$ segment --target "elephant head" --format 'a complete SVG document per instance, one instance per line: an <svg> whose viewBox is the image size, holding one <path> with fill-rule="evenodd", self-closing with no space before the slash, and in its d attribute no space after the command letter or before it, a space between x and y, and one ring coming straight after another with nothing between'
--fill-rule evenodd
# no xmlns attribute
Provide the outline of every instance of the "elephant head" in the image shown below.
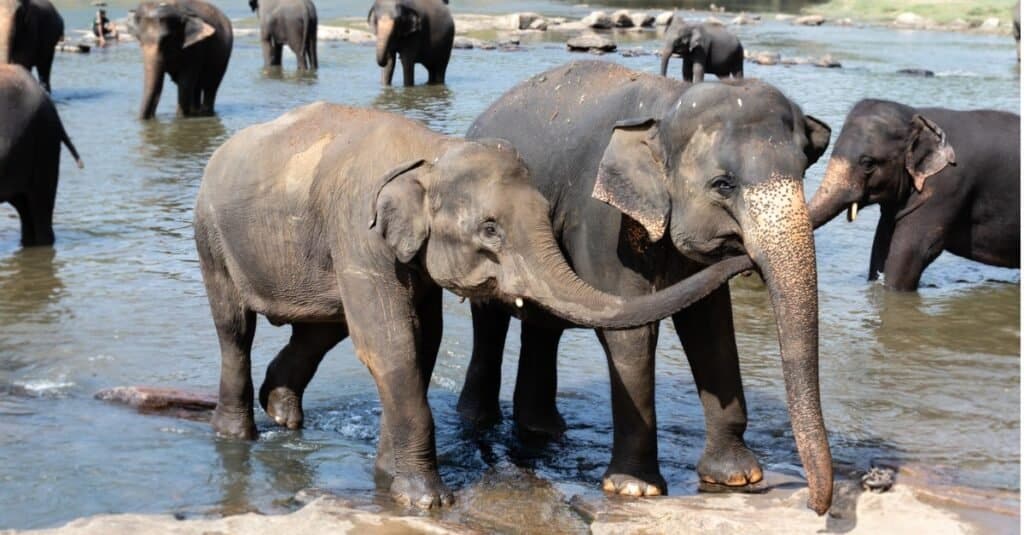
<svg viewBox="0 0 1024 535"><path fill-rule="evenodd" d="M421 23L421 15L413 6L402 0L377 0L371 8L368 14L368 23L371 30L377 36L376 51L376 58L379 66L384 67L396 51L396 44L399 40L419 31Z"/></svg>
<svg viewBox="0 0 1024 535"><path fill-rule="evenodd" d="M141 117L146 120L154 116L162 88L164 74L169 71L175 72L181 61L182 51L211 37L216 30L190 9L172 2L162 2L148 1L139 5L134 14L134 31L143 54L145 74Z"/></svg>
<svg viewBox="0 0 1024 535"><path fill-rule="evenodd" d="M661 75L666 76L669 60L674 52L685 56L692 54L699 49L707 50L709 37L703 30L701 25L688 23L680 17L675 19L666 32L665 44L662 50Z"/></svg>
<svg viewBox="0 0 1024 535"><path fill-rule="evenodd" d="M408 162L387 173L373 201L373 217L370 226L389 246L398 262L419 264L437 284L464 297L498 300L521 309L527 301L581 326L617 328L631 327L657 321L702 298L747 266L747 258L735 258L711 267L659 293L628 300L600 292L579 279L564 259L552 232L547 201L531 184L527 169L507 141L485 140L478 142L452 142L432 163L421 160Z"/></svg>
<svg viewBox="0 0 1024 535"><path fill-rule="evenodd" d="M766 280L777 321L789 409L796 443L808 477L811 494L809 506L821 515L831 504L832 480L831 457L821 412L818 385L818 310L815 247L802 186L804 171L821 157L830 140L830 127L808 115L771 85L752 81L692 85L661 117L642 117L616 124L600 164L592 196L615 207L644 227L652 243L666 236L681 254L704 264L729 256L749 254Z"/></svg>
<svg viewBox="0 0 1024 535"><path fill-rule="evenodd" d="M909 107L889 101L861 100L849 113L831 156L823 181L810 203L810 215L815 228L825 224L844 210L848 211L848 221L854 221L860 207L879 203L895 216L900 207L906 204L912 192L921 190L929 178L950 165L955 165L955 152L947 142L945 132L934 122Z"/></svg>
<svg viewBox="0 0 1024 535"><path fill-rule="evenodd" d="M0 0L0 64L15 63L15 44L18 28L26 25L28 15L28 0Z"/></svg>

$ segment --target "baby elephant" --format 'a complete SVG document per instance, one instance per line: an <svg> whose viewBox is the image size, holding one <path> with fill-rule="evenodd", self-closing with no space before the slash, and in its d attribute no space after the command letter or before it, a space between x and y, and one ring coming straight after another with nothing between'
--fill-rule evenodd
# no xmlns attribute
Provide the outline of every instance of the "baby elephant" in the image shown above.
<svg viewBox="0 0 1024 535"><path fill-rule="evenodd" d="M211 424L220 435L255 438L250 352L258 313L275 325L292 324L291 339L270 364L259 398L269 417L293 429L302 425L301 396L325 353L351 334L357 355L376 381L382 408L376 473L399 501L427 508L451 503L453 498L438 474L434 426L426 395L442 335L442 287L466 297L491 300L527 310L538 306L580 325L623 327L652 322L696 301L751 264L745 256L727 260L661 292L626 301L600 292L579 279L561 256L548 219L549 203L531 184L526 167L506 141L490 140L472 142L440 135L411 120L383 112L319 103L294 110L274 121L242 130L216 151L209 162L197 198L194 226L199 259L221 349L220 397Z"/></svg>
<svg viewBox="0 0 1024 535"><path fill-rule="evenodd" d="M21 65L0 65L0 129L0 202L9 202L16 208L21 220L23 246L51 245L54 241L52 218L59 174L59 159L62 142L66 145L80 167L81 161L62 124L54 105L42 88Z"/></svg>
<svg viewBox="0 0 1024 535"><path fill-rule="evenodd" d="M678 54L683 58L683 79L688 82L699 83L703 81L705 72L714 74L721 78L728 76L737 79L743 78L744 50L737 36L719 24L695 24L686 22L678 16L666 31L665 44L661 53L661 76L667 76L668 63L673 53Z"/></svg>
<svg viewBox="0 0 1024 535"><path fill-rule="evenodd" d="M1020 117L1012 113L989 110L958 111L940 108L914 108L890 101L862 100L849 113L832 155L822 183L808 207L815 227L823 225L846 209L849 221L854 221L860 207L879 203L881 212L870 259L868 280L876 280L878 271L885 273L885 287L895 290L916 291L923 271L945 250L962 257L996 266L1020 267Z"/></svg>
<svg viewBox="0 0 1024 535"><path fill-rule="evenodd" d="M250 0L249 5L258 15L265 68L282 65L282 49L286 43L296 55L299 70L318 69L317 50L317 15L315 6L311 0L263 0L262 7L258 0Z"/></svg>
<svg viewBox="0 0 1024 535"><path fill-rule="evenodd" d="M376 49L377 64L382 68L382 85L391 85L394 73L396 54L401 58L404 86L414 86L414 67L416 63L422 64L428 71L430 84L443 84L453 45L455 32L454 22L445 0L376 0L368 13L368 25L377 38Z"/></svg>

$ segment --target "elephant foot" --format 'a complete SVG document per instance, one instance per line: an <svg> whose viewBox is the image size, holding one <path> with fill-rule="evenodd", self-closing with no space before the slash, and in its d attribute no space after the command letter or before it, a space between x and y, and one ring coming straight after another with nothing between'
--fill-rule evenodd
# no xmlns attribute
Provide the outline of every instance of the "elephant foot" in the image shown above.
<svg viewBox="0 0 1024 535"><path fill-rule="evenodd" d="M502 420L502 415L498 404L497 399L489 400L482 400L477 396L469 395L464 391L460 397L457 406L457 410L464 424L475 429L481 429L493 426Z"/></svg>
<svg viewBox="0 0 1024 535"><path fill-rule="evenodd" d="M713 449L707 446L697 466L697 472L702 483L727 487L725 490L740 490L744 487L758 483L763 479L762 469L754 453L749 450L746 445L741 443Z"/></svg>
<svg viewBox="0 0 1024 535"><path fill-rule="evenodd" d="M661 496L667 494L667 485L660 473L646 474L624 474L610 469L603 478L602 488L606 493L626 496L639 497Z"/></svg>
<svg viewBox="0 0 1024 535"><path fill-rule="evenodd" d="M565 433L567 426L563 418L555 407L551 405L548 409L516 410L514 416L518 431L521 435L531 439L556 440L561 438Z"/></svg>
<svg viewBox="0 0 1024 535"><path fill-rule="evenodd" d="M454 503L454 495L443 483L438 474L435 472L431 474L397 475L393 477L390 487L390 492L393 498L400 504L404 506L412 506L425 510L449 506Z"/></svg>
<svg viewBox="0 0 1024 535"><path fill-rule="evenodd" d="M260 391L260 403L264 410L275 423L293 430L301 428L304 420L301 397L293 392L290 388L283 386L276 387L266 393L267 385L265 382Z"/></svg>
<svg viewBox="0 0 1024 535"><path fill-rule="evenodd" d="M251 411L245 410L238 411L225 409L219 404L212 414L211 424L216 434L224 437L251 440L255 440L258 435L254 421L251 415Z"/></svg>

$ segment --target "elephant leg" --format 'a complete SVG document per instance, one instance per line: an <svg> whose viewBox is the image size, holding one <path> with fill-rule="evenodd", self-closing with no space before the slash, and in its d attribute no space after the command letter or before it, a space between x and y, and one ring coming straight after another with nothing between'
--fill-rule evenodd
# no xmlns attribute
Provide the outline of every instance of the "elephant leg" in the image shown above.
<svg viewBox="0 0 1024 535"><path fill-rule="evenodd" d="M896 214L896 210L884 204L881 208L881 216L877 225L872 247L871 257L869 261L868 280L871 281L877 280L879 272L884 272L886 258L888 257L896 222L895 218Z"/></svg>
<svg viewBox="0 0 1024 535"><path fill-rule="evenodd" d="M273 421L290 429L299 429L303 423L302 396L325 354L347 336L347 328L343 325L329 323L325 324L304 324L298 323L292 325L292 334L289 341L268 366L264 381L259 392L260 404Z"/></svg>
<svg viewBox="0 0 1024 535"><path fill-rule="evenodd" d="M392 85L393 77L396 65L396 59L394 54L391 54L386 64L382 69L381 74L381 85L388 86Z"/></svg>
<svg viewBox="0 0 1024 535"><path fill-rule="evenodd" d="M272 61L271 65L277 67L282 66L283 56L283 50L284 44L275 42L272 46Z"/></svg>
<svg viewBox="0 0 1024 535"><path fill-rule="evenodd" d="M18 213L21 224L21 244L26 247L36 245L36 241L35 228L27 196L21 195L13 196L9 201Z"/></svg>
<svg viewBox="0 0 1024 535"><path fill-rule="evenodd" d="M501 382L501 369L505 343L511 315L498 304L472 302L473 336L473 351L457 407L463 421L475 427L482 427L491 425L501 420L499 397Z"/></svg>
<svg viewBox="0 0 1024 535"><path fill-rule="evenodd" d="M884 282L887 289L899 291L914 291L918 288L923 271L940 255L944 248L945 232L949 223L945 221L928 220L914 217L922 210L918 210L898 222L884 266Z"/></svg>
<svg viewBox="0 0 1024 535"><path fill-rule="evenodd" d="M684 57L683 60L682 72L683 80L687 82L693 82L693 61L687 57Z"/></svg>
<svg viewBox="0 0 1024 535"><path fill-rule="evenodd" d="M197 109L192 107L195 97L196 85L194 76L190 75L181 75L177 81L178 99L178 115L187 117L196 115Z"/></svg>
<svg viewBox="0 0 1024 535"><path fill-rule="evenodd" d="M402 64L403 84L406 87L415 85L414 74L415 61L409 54L404 54L399 56Z"/></svg>
<svg viewBox="0 0 1024 535"><path fill-rule="evenodd" d="M692 82L696 84L704 81L705 73L705 67L703 62L698 60L694 60L692 68Z"/></svg>
<svg viewBox="0 0 1024 535"><path fill-rule="evenodd" d="M218 400L211 422L213 428L218 435L255 440L257 433L254 420L254 388L251 376L251 349L256 326L256 314L246 306L237 289L224 267L219 265L210 255L210 248L205 245L200 237L199 252L200 265L209 302L221 349L221 365Z"/></svg>
<svg viewBox="0 0 1024 535"><path fill-rule="evenodd" d="M32 230L31 239L27 240L23 234L22 244L26 247L37 246L48 246L54 244L55 238L52 226L52 220L55 202L55 192L52 188L32 193L27 196L28 214L32 224Z"/></svg>
<svg viewBox="0 0 1024 535"><path fill-rule="evenodd" d="M563 435L566 425L556 406L557 382L557 353L559 343L563 330L544 327L535 323L523 322L521 329L521 349L513 402L515 419L518 431L526 437L545 439L555 439Z"/></svg>
<svg viewBox="0 0 1024 535"><path fill-rule="evenodd" d="M704 299L673 316L673 322L689 363L704 411L706 430L705 448L697 467L698 476L705 482L735 487L756 483L762 479L763 474L757 458L746 445L743 436L747 426L747 415L739 365L729 288L726 284Z"/></svg>
<svg viewBox="0 0 1024 535"><path fill-rule="evenodd" d="M742 60L731 73L732 78L739 80L744 78L744 69L743 65Z"/></svg>
<svg viewBox="0 0 1024 535"><path fill-rule="evenodd" d="M658 323L634 329L598 331L598 337L606 353L610 374L614 432L611 462L603 477L603 487L606 492L634 496L653 496L667 494L667 485L659 470L655 405L654 355L658 336Z"/></svg>
<svg viewBox="0 0 1024 535"><path fill-rule="evenodd" d="M446 79L446 72L450 59L450 50L448 54L435 64L432 69L429 70L429 77L428 84L444 84Z"/></svg>
<svg viewBox="0 0 1024 535"><path fill-rule="evenodd" d="M403 285L392 278L386 280L348 272L338 275L346 304L358 304L359 313L346 316L358 358L368 366L378 388L382 410L379 454L387 455L388 459L378 459L376 465L388 469L389 474L377 473L379 482L383 479L387 481L392 496L401 503L427 508L453 503L453 496L441 480L437 467L434 424L427 398L428 379L431 359L424 355L425 345L440 336L439 332L425 335L425 329L438 325L426 317L420 318L409 294L398 289Z"/></svg>
<svg viewBox="0 0 1024 535"><path fill-rule="evenodd" d="M261 47L263 55L264 63L264 68L271 68L274 64L274 45L270 39L261 39Z"/></svg>

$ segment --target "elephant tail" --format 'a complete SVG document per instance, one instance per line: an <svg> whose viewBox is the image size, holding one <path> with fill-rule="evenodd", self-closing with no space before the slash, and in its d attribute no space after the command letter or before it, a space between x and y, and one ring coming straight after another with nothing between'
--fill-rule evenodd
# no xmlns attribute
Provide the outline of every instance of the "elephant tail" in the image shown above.
<svg viewBox="0 0 1024 535"><path fill-rule="evenodd" d="M77 166L80 170L84 168L84 164L79 155L75 147L65 129L62 123L58 118L59 133L61 142L64 143L74 158Z"/></svg>
<svg viewBox="0 0 1024 535"><path fill-rule="evenodd" d="M317 43L317 19L313 18L308 23L306 27L305 46L305 52L311 69L318 70Z"/></svg>

